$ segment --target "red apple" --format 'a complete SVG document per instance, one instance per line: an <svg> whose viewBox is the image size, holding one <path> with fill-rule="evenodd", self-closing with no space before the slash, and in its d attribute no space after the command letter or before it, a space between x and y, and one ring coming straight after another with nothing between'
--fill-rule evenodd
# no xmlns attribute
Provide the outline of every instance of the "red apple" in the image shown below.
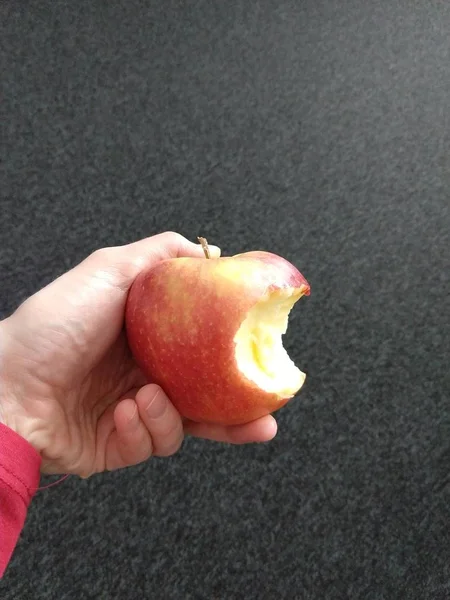
<svg viewBox="0 0 450 600"><path fill-rule="evenodd" d="M269 252L255 251L222 258L178 258L165 260L138 276L129 293L126 311L126 325L129 344L136 361L149 380L161 385L182 416L197 422L231 425L245 423L273 412L280 408L299 391L306 377L292 362L282 344L282 335L286 332L289 312L299 298L310 293L310 286L300 272L286 260Z"/></svg>

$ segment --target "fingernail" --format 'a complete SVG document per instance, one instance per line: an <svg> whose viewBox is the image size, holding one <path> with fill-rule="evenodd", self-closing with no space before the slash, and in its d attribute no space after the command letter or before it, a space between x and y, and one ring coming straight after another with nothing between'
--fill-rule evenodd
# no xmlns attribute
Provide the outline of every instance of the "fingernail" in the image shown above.
<svg viewBox="0 0 450 600"><path fill-rule="evenodd" d="M268 429L268 437L267 441L272 441L275 437L277 435L278 427L277 422L273 416L271 416L271 418L270 427L266 428Z"/></svg>
<svg viewBox="0 0 450 600"><path fill-rule="evenodd" d="M219 247L211 245L209 245L209 247L210 253L213 258L219 258L221 255L221 250Z"/></svg>
<svg viewBox="0 0 450 600"><path fill-rule="evenodd" d="M160 417L164 412L167 406L166 396L160 391L158 391L149 403L146 408L146 413L151 419L155 419Z"/></svg>
<svg viewBox="0 0 450 600"><path fill-rule="evenodd" d="M136 403L132 414L128 420L128 424L131 426L135 426L139 423L138 410Z"/></svg>

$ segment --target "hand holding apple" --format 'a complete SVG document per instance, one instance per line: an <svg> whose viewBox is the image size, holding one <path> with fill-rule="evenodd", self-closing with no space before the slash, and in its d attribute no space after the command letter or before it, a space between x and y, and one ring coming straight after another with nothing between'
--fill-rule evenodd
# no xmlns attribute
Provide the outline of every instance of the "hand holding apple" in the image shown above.
<svg viewBox="0 0 450 600"><path fill-rule="evenodd" d="M14 313L0 323L0 422L15 431L32 445L42 457L42 471L48 473L71 473L86 477L99 472L132 465L154 456L169 456L179 448L185 433L198 437L234 444L264 442L273 438L276 432L276 421L270 416L236 427L213 426L184 421L163 390L154 383L150 384L132 357L124 330L125 308L130 287L141 271L147 271L162 260L178 257L204 257L200 246L173 232L166 232L128 245L101 249L26 300ZM212 254L219 256L219 248L212 248Z"/></svg>
<svg viewBox="0 0 450 600"><path fill-rule="evenodd" d="M279 409L300 390L306 377L292 362L282 344L282 335L286 332L289 312L301 296L310 294L309 284L294 266L281 257L262 251L249 252L230 257L209 258L206 241L201 238L206 258L191 257L167 259L142 272L136 279L129 293L126 310L126 326L129 345L136 361L147 377L164 389L181 415L194 422L227 425L247 423Z"/></svg>

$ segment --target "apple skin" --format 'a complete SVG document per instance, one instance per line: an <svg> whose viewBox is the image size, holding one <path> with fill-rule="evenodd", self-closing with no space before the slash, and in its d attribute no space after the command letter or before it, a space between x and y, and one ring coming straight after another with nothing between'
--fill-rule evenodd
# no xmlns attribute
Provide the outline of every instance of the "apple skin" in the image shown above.
<svg viewBox="0 0 450 600"><path fill-rule="evenodd" d="M138 276L133 284L128 297L126 309L126 326L129 345L135 360L147 378L162 387L182 416L196 422L230 425L243 424L278 410L290 399L266 392L244 376L237 366L234 337L249 310L269 293L289 288L299 296L310 294L310 287L303 275L287 260L269 252L255 251L229 257L213 258L177 258L164 260Z"/></svg>

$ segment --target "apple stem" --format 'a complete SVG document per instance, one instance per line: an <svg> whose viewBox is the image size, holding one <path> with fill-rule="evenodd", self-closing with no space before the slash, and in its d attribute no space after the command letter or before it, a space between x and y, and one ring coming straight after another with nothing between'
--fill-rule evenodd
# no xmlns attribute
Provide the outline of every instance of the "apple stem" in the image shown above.
<svg viewBox="0 0 450 600"><path fill-rule="evenodd" d="M199 237L197 238L201 245L206 258L210 260L211 256L208 244L207 239L202 237Z"/></svg>

